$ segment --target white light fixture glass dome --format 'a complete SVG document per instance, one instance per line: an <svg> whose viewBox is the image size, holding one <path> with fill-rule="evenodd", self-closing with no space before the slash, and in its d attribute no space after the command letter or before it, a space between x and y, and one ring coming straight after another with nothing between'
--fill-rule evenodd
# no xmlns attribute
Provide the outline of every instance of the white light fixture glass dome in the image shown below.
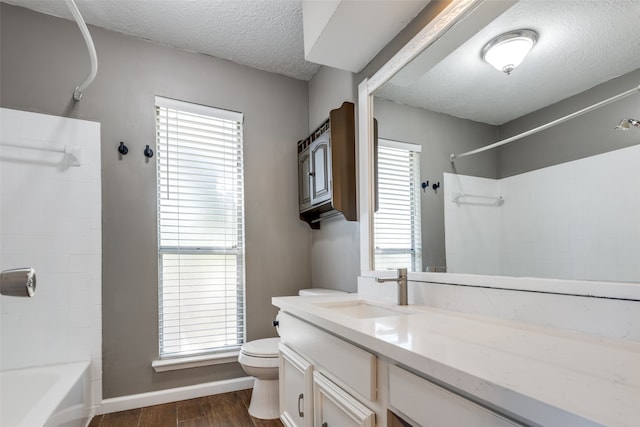
<svg viewBox="0 0 640 427"><path fill-rule="evenodd" d="M498 36L490 41L483 47L481 55L484 60L498 70L503 72L509 74L520 64L535 44L537 40L537 33L532 30L516 30Z"/></svg>

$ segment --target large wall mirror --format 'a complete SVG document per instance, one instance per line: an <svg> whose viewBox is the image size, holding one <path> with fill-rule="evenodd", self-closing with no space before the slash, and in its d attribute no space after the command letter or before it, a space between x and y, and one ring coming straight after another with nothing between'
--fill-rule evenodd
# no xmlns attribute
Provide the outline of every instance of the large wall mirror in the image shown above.
<svg viewBox="0 0 640 427"><path fill-rule="evenodd" d="M410 43L360 88L361 115L369 155L361 164L369 173L364 179L369 191L360 207L368 211L364 217L363 264L373 270L406 267L413 271L624 282L640 282L640 2L620 0L568 1L523 0L519 1L454 1ZM523 30L513 37L533 36L533 47L514 70L506 63L495 68L481 57L490 42L503 34ZM373 116L377 121L378 146L373 149ZM495 142L498 147L482 150ZM375 194L379 205L374 213Z"/></svg>

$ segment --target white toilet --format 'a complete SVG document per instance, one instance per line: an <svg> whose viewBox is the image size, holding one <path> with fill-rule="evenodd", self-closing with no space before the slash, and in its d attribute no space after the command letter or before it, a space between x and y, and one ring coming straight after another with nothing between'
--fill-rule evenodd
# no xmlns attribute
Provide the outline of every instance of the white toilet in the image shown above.
<svg viewBox="0 0 640 427"><path fill-rule="evenodd" d="M281 338L267 338L247 342L241 348L238 360L245 372L255 378L251 400L248 410L250 416L261 419L274 419L279 418L279 352L278 345ZM342 291L316 288L314 289L304 289L299 291L299 296L308 296L346 293Z"/></svg>

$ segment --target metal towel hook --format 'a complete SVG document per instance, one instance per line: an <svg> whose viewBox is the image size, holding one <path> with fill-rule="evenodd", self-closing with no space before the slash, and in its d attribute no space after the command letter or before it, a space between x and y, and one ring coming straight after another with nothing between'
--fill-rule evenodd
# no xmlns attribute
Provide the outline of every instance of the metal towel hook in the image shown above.
<svg viewBox="0 0 640 427"><path fill-rule="evenodd" d="M118 152L122 155L126 155L128 152L128 148L125 144L124 142L120 142L120 144L118 148Z"/></svg>

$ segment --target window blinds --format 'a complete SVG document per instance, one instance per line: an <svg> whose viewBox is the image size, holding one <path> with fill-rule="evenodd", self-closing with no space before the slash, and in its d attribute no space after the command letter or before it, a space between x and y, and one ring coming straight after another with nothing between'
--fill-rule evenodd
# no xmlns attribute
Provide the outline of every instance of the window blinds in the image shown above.
<svg viewBox="0 0 640 427"><path fill-rule="evenodd" d="M161 358L227 351L238 348L244 341L244 218L242 134L242 114L156 97L159 284L159 345Z"/></svg>
<svg viewBox="0 0 640 427"><path fill-rule="evenodd" d="M387 269L406 268L412 271L422 271L421 260L420 193L419 152L420 146L379 139L378 150L378 210L375 214L374 219L375 253L375 266L376 270Z"/></svg>

